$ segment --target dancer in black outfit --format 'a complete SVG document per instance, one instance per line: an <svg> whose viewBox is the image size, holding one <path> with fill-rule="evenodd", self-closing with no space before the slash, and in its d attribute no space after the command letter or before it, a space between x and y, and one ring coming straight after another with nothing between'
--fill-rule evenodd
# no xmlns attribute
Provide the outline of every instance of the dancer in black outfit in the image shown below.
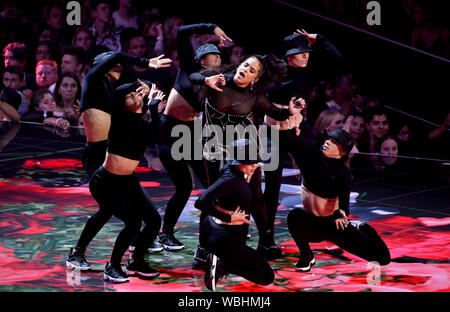
<svg viewBox="0 0 450 312"><path fill-rule="evenodd" d="M308 242L320 242L324 240L331 241L341 248L368 261L376 261L381 265L387 265L390 261L390 254L389 249L373 228L368 223L358 223L356 227L348 221L351 180L351 173L345 162L354 144L351 135L340 128L328 134L328 138L321 148L318 143L315 148L309 148L313 145L305 145L302 151L304 156L301 163L302 177L301 196L304 209L296 208L291 210L287 218L288 228L300 251L300 258L296 266L296 270L306 272L315 264L315 259Z"/></svg>
<svg viewBox="0 0 450 312"><path fill-rule="evenodd" d="M129 63L144 66L155 69L167 67L171 65L171 59L162 58L163 55L150 59L136 57L130 54L119 52L108 52L98 55L94 60L94 66L86 75L83 81L80 108L82 115L87 141L82 157L83 166L89 178L96 169L100 167L105 159L107 145L108 133L110 129L113 94L110 83L118 80L120 73L120 64ZM103 209L99 206L99 210L90 217L85 226L75 247L71 249L66 260L66 266L70 268L75 268L81 270L89 270L90 266L84 256L87 246L111 217L110 211Z"/></svg>
<svg viewBox="0 0 450 312"><path fill-rule="evenodd" d="M123 282L128 281L128 275L121 270L121 260L132 240L137 236L134 252L128 262L127 269L128 273L136 273L140 276L157 276L159 273L150 267L144 259L145 254L159 232L161 221L160 215L141 186L134 171L146 149L155 130L153 123L149 123L143 119L146 109L143 98L150 92L148 104L154 121L158 122L157 106L165 95L160 91L156 91L154 83L151 90L145 83L140 81L137 83L127 84L117 88L113 110L106 157L102 166L95 171L90 180L89 186L92 195L99 204L99 209L104 210L115 216L124 222L125 226L116 238L110 261L105 267L104 279L114 282ZM146 226L141 230L142 220Z"/></svg>
<svg viewBox="0 0 450 312"><path fill-rule="evenodd" d="M174 228L190 196L193 187L190 166L205 188L218 177L211 177L208 173L207 165L203 160L187 159L175 160L172 156L172 145L178 139L171 136L172 128L181 125L188 127L191 131L192 145L190 151L194 151L194 124L202 108L194 91L192 84L188 78L191 73L198 71L202 68L211 68L221 65L220 51L215 45L207 44L199 47L195 55L189 37L194 34L216 34L222 43L231 40L217 25L208 23L181 26L178 28L177 41L177 48L180 66L175 83L169 95L164 113L161 118L162 134L157 146L160 159L175 186L175 192L169 200L165 210L162 230L157 239L167 250L174 251L179 250L185 247L174 235Z"/></svg>
<svg viewBox="0 0 450 312"><path fill-rule="evenodd" d="M290 128L296 127L301 119L301 111L305 104L303 99L291 98L287 108L277 108L265 95L265 91L268 84L276 81L282 77L285 71L286 64L272 55L254 55L249 57L241 63L234 74L217 74L213 75L216 71L193 73L190 78L195 84L209 86L206 90L204 116L206 126L215 126L218 131L223 130L222 137L226 139L228 126L232 126L232 131L238 133L239 126L250 133L250 139L260 147L259 142L258 132L253 122L253 114L255 110L259 110L276 120L287 122ZM260 242L266 242L271 236L267 236L266 214L263 200L261 200L259 206L262 210L257 209L259 217L255 220L259 231ZM218 155L206 155L220 159L222 149L226 149L226 142L214 141L217 136L213 136L211 145L216 147L214 152L218 151ZM255 175L261 176L261 169L257 169ZM206 260L199 256L197 262ZM244 133L240 133L238 138L243 138ZM200 224L202 224L203 215L201 215ZM209 140L206 144L210 144Z"/></svg>
<svg viewBox="0 0 450 312"><path fill-rule="evenodd" d="M249 214L254 212L255 204L255 194L259 180L253 173L261 164L259 157L251 157L250 153L252 141L245 139L234 141L233 146L237 150L235 155L244 152L245 158L236 158L230 161L221 169L219 179L204 192L195 203L195 207L201 210L205 214L200 231L200 237L201 245L205 247L209 253L207 257L207 263L205 275L205 284L208 289L215 290L216 284L224 274L230 273L241 276L257 284L268 285L273 282L274 274L272 269L263 256L253 249L246 245L246 239L250 222Z"/></svg>
<svg viewBox="0 0 450 312"><path fill-rule="evenodd" d="M287 73L280 85L270 85L267 93L270 100L280 107L285 107L293 96L307 100L313 88L320 80L325 78L341 66L343 58L340 52L322 34L309 34L304 31L300 32L300 31L284 38L285 55L288 65ZM277 209L284 165L289 153L297 160L297 165L300 166L301 157L298 139L300 129L303 136L307 133L308 123L304 119L298 129L290 129L286 123L276 121L266 115L266 123L279 130L279 166L277 170L265 172L265 189L264 193L271 234L268 240L262 242L258 248L268 254L268 258L277 258L282 256L281 248L274 242L274 225ZM312 107L307 107L308 115Z"/></svg>

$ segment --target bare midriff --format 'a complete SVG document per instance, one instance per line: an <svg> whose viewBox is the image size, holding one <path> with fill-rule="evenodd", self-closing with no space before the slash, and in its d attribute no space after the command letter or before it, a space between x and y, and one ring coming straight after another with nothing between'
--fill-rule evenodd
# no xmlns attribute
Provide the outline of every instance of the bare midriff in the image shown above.
<svg viewBox="0 0 450 312"><path fill-rule="evenodd" d="M199 115L187 101L173 88L170 93L168 98L166 107L164 111L164 114L172 117L182 121L192 121L196 119Z"/></svg>
<svg viewBox="0 0 450 312"><path fill-rule="evenodd" d="M108 139L108 133L110 128L111 122L111 115L103 111L94 108L90 108L82 113L83 122L86 136L88 142L96 142L103 141Z"/></svg>
<svg viewBox="0 0 450 312"><path fill-rule="evenodd" d="M108 153L107 151L106 156L106 158L103 164L103 167L109 172L118 175L128 175L132 174L140 162L138 161L127 158L114 154Z"/></svg>
<svg viewBox="0 0 450 312"><path fill-rule="evenodd" d="M287 121L278 121L273 119L267 115L265 115L265 123L270 126L273 127L278 130L289 130L289 127ZM285 109L286 107L285 105L277 104L278 103L274 103L272 104L279 108Z"/></svg>
<svg viewBox="0 0 450 312"><path fill-rule="evenodd" d="M339 203L338 198L329 199L321 197L315 194L310 191L303 185L301 185L301 197L304 209L311 214L315 216L324 217L332 215L334 211L339 209Z"/></svg>

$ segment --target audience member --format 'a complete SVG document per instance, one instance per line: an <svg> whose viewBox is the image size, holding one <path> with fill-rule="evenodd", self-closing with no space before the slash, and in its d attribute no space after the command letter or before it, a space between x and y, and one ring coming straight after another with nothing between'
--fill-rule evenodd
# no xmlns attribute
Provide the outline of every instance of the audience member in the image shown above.
<svg viewBox="0 0 450 312"><path fill-rule="evenodd" d="M352 137L355 143L355 146L358 147L359 145L360 140L366 130L366 125L364 117L365 116L361 113L353 111L347 116L343 129L347 131Z"/></svg>
<svg viewBox="0 0 450 312"><path fill-rule="evenodd" d="M35 53L35 64L41 60L52 60L56 61L59 60L59 52L50 41L41 41L43 42L39 42L36 48Z"/></svg>
<svg viewBox="0 0 450 312"><path fill-rule="evenodd" d="M37 41L38 43L43 42L48 42L48 41L52 43L54 47L60 48L56 34L53 28L46 24L45 24L38 26L36 33Z"/></svg>
<svg viewBox="0 0 450 312"><path fill-rule="evenodd" d="M155 70L134 65L128 64L124 64L120 83L126 83L138 80L136 79L151 81L157 85L157 87L165 92L169 93L172 86L168 69L161 69ZM142 58L147 57L146 51L147 47L144 36L137 30L133 28L127 28L122 31L121 36L121 43L123 51Z"/></svg>
<svg viewBox="0 0 450 312"><path fill-rule="evenodd" d="M66 129L70 126L69 121L62 117L63 113L57 107L52 92L47 89L43 88L35 91L31 99L31 108L29 112L25 114L21 119L25 121L38 122L42 123L47 126L53 126L61 128Z"/></svg>
<svg viewBox="0 0 450 312"><path fill-rule="evenodd" d="M246 56L245 47L241 45L235 44L235 45L225 48L224 55L225 60L224 61L225 64L230 64L238 66L240 65Z"/></svg>
<svg viewBox="0 0 450 312"><path fill-rule="evenodd" d="M79 81L82 81L85 73L87 62L86 52L83 48L77 47L68 46L63 49L63 55L61 61L61 73L67 72L71 72L77 76Z"/></svg>
<svg viewBox="0 0 450 312"><path fill-rule="evenodd" d="M60 48L70 44L71 40L71 35L69 29L65 26L67 25L66 21L65 8L58 1L54 1L44 7L43 17L45 20L45 24L49 26L53 30L57 40L57 42Z"/></svg>
<svg viewBox="0 0 450 312"><path fill-rule="evenodd" d="M138 29L137 17L136 10L134 6L134 0L118 0L119 6L117 10L113 12L112 17L114 21L116 31L120 31L126 28L130 28Z"/></svg>
<svg viewBox="0 0 450 312"><path fill-rule="evenodd" d="M142 29L142 33L146 40L148 57L152 58L160 55L165 53L165 49L164 42L163 21L159 15L155 14L148 14L143 16L140 29Z"/></svg>
<svg viewBox="0 0 450 312"><path fill-rule="evenodd" d="M94 22L90 30L95 40L95 45L102 45L107 47L113 51L121 51L120 40L120 33L115 30L114 25L114 20L112 19L111 6L111 0L92 0L92 15Z"/></svg>
<svg viewBox="0 0 450 312"><path fill-rule="evenodd" d="M64 117L69 121L71 125L76 126L80 124L81 120L80 116L79 103L81 96L81 86L80 82L75 74L71 72L64 72L58 79L55 86L54 98L58 109L64 113Z"/></svg>
<svg viewBox="0 0 450 312"><path fill-rule="evenodd" d="M95 41L92 32L87 27L83 26L80 26L76 28L73 39L72 44L74 47L78 47L82 48L87 52L85 53L89 53L92 48L95 44Z"/></svg>
<svg viewBox="0 0 450 312"><path fill-rule="evenodd" d="M30 102L28 97L31 93L31 90L26 88L24 81L24 71L20 67L16 66L7 66L3 71L2 80L4 88L9 88L16 91L20 95L22 99L20 105L17 109L20 116L21 116L29 110L29 106Z"/></svg>
<svg viewBox="0 0 450 312"><path fill-rule="evenodd" d="M344 125L344 115L337 111L332 109L328 109L321 112L319 116L316 121L314 128L320 133L321 139L326 139L326 132L331 132L337 129L342 129Z"/></svg>
<svg viewBox="0 0 450 312"><path fill-rule="evenodd" d="M36 83L39 88L46 88L53 92L54 90L55 84L58 78L58 66L56 62L51 60L42 60L37 63L36 68Z"/></svg>
<svg viewBox="0 0 450 312"><path fill-rule="evenodd" d="M21 103L21 96L14 90L9 88L5 88L1 91L0 98L0 120L8 120L19 121L21 117L18 112L18 109Z"/></svg>
<svg viewBox="0 0 450 312"><path fill-rule="evenodd" d="M26 73L25 69L26 63L27 65L28 51L26 45L22 43L16 42L12 42L5 46L3 50L4 62L4 66L6 67L14 65L19 67L25 71L25 84L29 89L34 90L36 87L35 77L32 74Z"/></svg>
<svg viewBox="0 0 450 312"><path fill-rule="evenodd" d="M176 50L176 40L178 29L178 27L183 26L184 22L182 18L177 16L170 16L165 19L163 27L164 35L164 42L166 51L165 55L169 55L171 51Z"/></svg>
<svg viewBox="0 0 450 312"><path fill-rule="evenodd" d="M377 148L389 133L390 125L386 110L381 106L375 106L366 110L365 119L367 126L367 132L362 137L358 148L360 153L377 153ZM351 167L366 168L373 168L374 163L378 161L378 157L372 155L360 154L354 156L351 161Z"/></svg>

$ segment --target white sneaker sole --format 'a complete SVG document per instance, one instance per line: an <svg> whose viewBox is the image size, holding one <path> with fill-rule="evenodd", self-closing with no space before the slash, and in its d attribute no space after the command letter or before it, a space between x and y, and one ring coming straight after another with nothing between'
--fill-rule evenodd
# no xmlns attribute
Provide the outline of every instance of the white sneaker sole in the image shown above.
<svg viewBox="0 0 450 312"><path fill-rule="evenodd" d="M104 273L103 275L103 279L106 281L109 281L115 283L121 283L128 282L129 280L129 278L114 278L109 276Z"/></svg>
<svg viewBox="0 0 450 312"><path fill-rule="evenodd" d="M217 256L215 255L213 255L212 263L211 268L212 286L212 290L215 291L216 289L216 283L215 279L217 264Z"/></svg>
<svg viewBox="0 0 450 312"><path fill-rule="evenodd" d="M163 247L163 249L165 249L169 251L177 251L185 248L185 246L184 245L180 246L169 246L161 243L161 244Z"/></svg>
<svg viewBox="0 0 450 312"><path fill-rule="evenodd" d="M313 265L314 267L315 262L316 262L314 257L310 262L308 266L306 267L300 267L302 268L297 267L296 266L295 271L300 272L298 271L302 272L306 272L310 270Z"/></svg>
<svg viewBox="0 0 450 312"><path fill-rule="evenodd" d="M159 272L151 273L146 273L137 271L133 271L127 270L127 274L130 275L140 275L146 277L156 277L160 275L160 273Z"/></svg>
<svg viewBox="0 0 450 312"><path fill-rule="evenodd" d="M66 268L72 269L76 269L82 271L86 271L91 269L90 265L89 267L82 267L75 265L68 261L66 261Z"/></svg>
<svg viewBox="0 0 450 312"><path fill-rule="evenodd" d="M157 248L148 248L148 252L151 253L155 253L162 252L164 249L164 247L161 247ZM128 250L131 252L133 252L135 249L135 247L133 246L129 246Z"/></svg>
<svg viewBox="0 0 450 312"><path fill-rule="evenodd" d="M164 249L164 247L159 247L161 248L149 248L148 251L150 253L155 253L162 252Z"/></svg>

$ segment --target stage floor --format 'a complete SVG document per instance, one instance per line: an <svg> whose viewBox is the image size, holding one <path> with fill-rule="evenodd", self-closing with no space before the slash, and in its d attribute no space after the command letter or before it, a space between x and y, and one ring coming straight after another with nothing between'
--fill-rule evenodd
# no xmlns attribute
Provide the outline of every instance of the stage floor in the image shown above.
<svg viewBox="0 0 450 312"><path fill-rule="evenodd" d="M129 283L115 284L104 282L102 278L104 265L109 259L115 238L122 227L121 221L113 217L89 246L86 257L93 267L91 271L83 273L66 269L65 260L68 251L76 242L88 218L98 207L89 192L86 177L79 161L85 138L74 129L65 137L41 126L24 124L14 126L7 122L0 122L0 292L71 292L78 291L101 292L208 292L203 281L203 272L190 269L198 239L198 227L199 211L192 206L202 189L197 185L178 223L176 235L187 247L179 252L165 252L150 255L149 262L162 274L150 281L131 276ZM282 246L285 257L269 262L276 273L274 283L268 286L259 286L232 274L218 284L217 292L448 292L450 288L450 187L445 174L424 173L417 175L410 173L388 173L355 178L352 189L351 219L369 222L385 241L391 252L392 262L386 266L378 267L346 252L329 242L311 244L317 261L316 265L309 273L297 273L294 269L299 252L287 229L286 218L290 209L301 206L298 178L287 171L283 181L276 223L276 242ZM144 160L136 172L163 217L166 202L174 190L171 180L164 172L148 169ZM258 236L256 228L252 225L248 244L256 249Z"/></svg>

